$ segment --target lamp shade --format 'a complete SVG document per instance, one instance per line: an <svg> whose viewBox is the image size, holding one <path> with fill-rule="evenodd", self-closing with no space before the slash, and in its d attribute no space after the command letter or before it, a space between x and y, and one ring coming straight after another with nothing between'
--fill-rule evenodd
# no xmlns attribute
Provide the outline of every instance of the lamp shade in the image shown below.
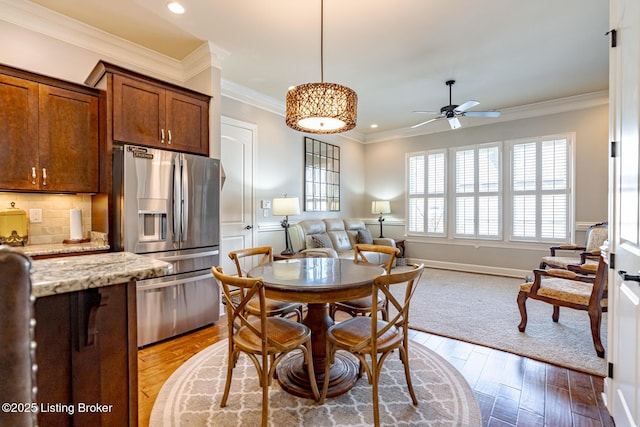
<svg viewBox="0 0 640 427"><path fill-rule="evenodd" d="M290 89L287 93L286 100L286 124L293 129L306 132L326 134L343 132L352 129L356 126L357 112L357 94L351 89L337 83L315 83L303 84Z"/></svg>
<svg viewBox="0 0 640 427"><path fill-rule="evenodd" d="M371 213L382 214L387 214L391 213L390 205L390 201L374 201L373 200L372 205Z"/></svg>
<svg viewBox="0 0 640 427"><path fill-rule="evenodd" d="M273 215L277 216L300 215L300 210L299 201L298 197L283 197L279 198L274 198L272 206L273 211Z"/></svg>

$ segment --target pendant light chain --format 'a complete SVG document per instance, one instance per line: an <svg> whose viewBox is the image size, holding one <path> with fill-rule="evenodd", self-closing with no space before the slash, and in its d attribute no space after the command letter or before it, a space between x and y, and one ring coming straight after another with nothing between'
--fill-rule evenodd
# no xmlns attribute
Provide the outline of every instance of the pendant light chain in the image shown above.
<svg viewBox="0 0 640 427"><path fill-rule="evenodd" d="M323 32L324 10L324 5L323 7L324 2L325 1L321 0L321 29L320 33L321 45L320 59L321 65L321 83L325 82L324 81L324 75L323 56L323 49L324 41Z"/></svg>

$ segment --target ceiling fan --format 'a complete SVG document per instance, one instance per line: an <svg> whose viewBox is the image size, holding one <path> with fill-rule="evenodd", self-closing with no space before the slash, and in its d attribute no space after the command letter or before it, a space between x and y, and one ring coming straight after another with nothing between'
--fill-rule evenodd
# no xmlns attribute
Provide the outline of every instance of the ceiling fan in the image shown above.
<svg viewBox="0 0 640 427"><path fill-rule="evenodd" d="M433 111L414 111L415 113L437 115L439 116L411 126L412 129L444 118L448 120L451 129L456 129L462 126L458 118L459 116L473 117L499 117L501 113L498 111L465 111L476 106L480 103L474 100L470 100L460 105L456 105L452 104L452 99L451 95L452 87L456 80L449 80L445 82L449 89L449 105L443 106L439 112Z"/></svg>

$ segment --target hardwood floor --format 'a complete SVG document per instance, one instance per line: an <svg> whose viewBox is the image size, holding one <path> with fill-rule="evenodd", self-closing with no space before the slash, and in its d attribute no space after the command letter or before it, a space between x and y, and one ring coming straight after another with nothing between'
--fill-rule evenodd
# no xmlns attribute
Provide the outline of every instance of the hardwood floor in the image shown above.
<svg viewBox="0 0 640 427"><path fill-rule="evenodd" d="M460 371L473 389L481 411L485 427L519 426L576 427L614 427L614 423L609 415L601 397L604 379L536 361L508 353L451 339L412 330L410 334L412 340L421 343L441 355ZM208 346L227 337L226 323L220 323L178 338L139 350L139 425L145 427L149 425L149 419L155 399L163 384L178 367L193 355Z"/></svg>

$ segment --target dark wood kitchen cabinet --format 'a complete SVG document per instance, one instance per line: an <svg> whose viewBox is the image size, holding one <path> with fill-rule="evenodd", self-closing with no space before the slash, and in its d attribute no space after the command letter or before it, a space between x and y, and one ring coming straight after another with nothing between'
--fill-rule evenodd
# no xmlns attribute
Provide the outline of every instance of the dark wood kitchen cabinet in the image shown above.
<svg viewBox="0 0 640 427"><path fill-rule="evenodd" d="M127 283L37 298L35 304L35 326L37 375L37 399L40 410L38 416L39 426L137 426L137 339L135 301L135 280Z"/></svg>
<svg viewBox="0 0 640 427"><path fill-rule="evenodd" d="M106 88L110 109L107 116L107 122L112 128L111 138L114 143L123 143L207 155L209 151L209 96L142 75L105 62L100 62L88 78L86 83L91 85L102 84L102 88Z"/></svg>
<svg viewBox="0 0 640 427"><path fill-rule="evenodd" d="M0 138L5 164L0 170L0 190L90 193L98 191L99 160L99 90L0 65Z"/></svg>

